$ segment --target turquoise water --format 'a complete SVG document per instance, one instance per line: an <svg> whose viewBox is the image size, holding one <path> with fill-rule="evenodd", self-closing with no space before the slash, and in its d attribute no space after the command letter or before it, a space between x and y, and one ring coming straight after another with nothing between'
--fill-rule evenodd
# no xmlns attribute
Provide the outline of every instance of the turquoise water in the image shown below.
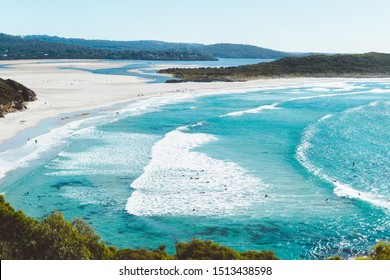
<svg viewBox="0 0 390 280"><path fill-rule="evenodd" d="M157 69L162 65L166 65L166 69L171 65L174 67L182 66L183 67L226 67L261 63L273 61L273 59L232 59L220 58L216 61L161 61L139 60L124 60L125 65L117 68L109 68L90 70L90 69L70 67L64 67L61 69L72 69L81 70L97 74L123 75L136 77L142 79L147 83L163 83L168 80L173 79L172 76L168 75L156 74Z"/></svg>
<svg viewBox="0 0 390 280"><path fill-rule="evenodd" d="M61 127L52 124L53 129L37 137L38 142L21 142L5 151L0 152L0 190L12 205L35 217L43 217L55 210L60 210L68 218L81 217L91 224L107 243L121 247L137 247L156 248L161 244L166 244L169 251L174 252L174 243L195 237L212 240L239 250L273 249L282 259L320 259L335 255L348 256L361 254L378 241L389 238L390 222L390 83L363 82L297 86L283 88L273 87L241 93L206 95L181 95L140 100L103 113L96 113L87 119L74 119Z"/></svg>

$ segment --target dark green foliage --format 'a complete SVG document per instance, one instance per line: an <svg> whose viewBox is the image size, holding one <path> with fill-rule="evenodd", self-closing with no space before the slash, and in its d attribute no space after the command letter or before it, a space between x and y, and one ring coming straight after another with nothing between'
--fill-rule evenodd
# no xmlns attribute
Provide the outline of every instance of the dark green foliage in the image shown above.
<svg viewBox="0 0 390 280"><path fill-rule="evenodd" d="M75 45L92 48L112 50L121 50L144 51L160 51L164 50L187 51L196 51L205 45L200 44L184 43L173 43L161 41L151 40L127 41L96 40L89 40L78 38L64 38L56 36L40 35L30 35L24 37L32 40L70 45Z"/></svg>
<svg viewBox="0 0 390 280"><path fill-rule="evenodd" d="M174 257L167 254L165 250L161 251L162 250L156 250L136 249L120 249L115 253L114 258L116 260L165 260L174 259Z"/></svg>
<svg viewBox="0 0 390 280"><path fill-rule="evenodd" d="M224 260L241 259L240 254L232 249L226 247L220 246L208 240L206 241L202 241L198 239L194 239L187 243L181 242L175 245L176 251L177 259L182 260Z"/></svg>
<svg viewBox="0 0 390 280"><path fill-rule="evenodd" d="M252 260L276 260L280 259L274 254L276 253L270 250L263 250L261 251L246 251L240 254L245 258L243 259Z"/></svg>
<svg viewBox="0 0 390 280"><path fill-rule="evenodd" d="M71 223L65 220L63 215L56 211L41 221L28 217L22 211L15 211L9 204L5 202L4 197L0 195L0 259L16 259L20 260L27 259L81 260L86 259L109 260L231 260L274 260L278 259L273 251L253 251L239 252L227 247L216 244L209 240L203 241L195 238L189 242L180 242L176 244L176 255L169 255L166 251L165 245L160 245L157 250L135 249L118 249L112 246L108 247L105 244L89 225L80 219L76 219ZM390 260L390 242L381 242L374 246L370 254L362 259L381 260ZM333 257L334 261L342 258Z"/></svg>
<svg viewBox="0 0 390 280"><path fill-rule="evenodd" d="M317 55L302 57L286 57L272 62L234 67L218 68L174 69L169 69L161 70L160 73L165 73L172 74L174 77L190 81L243 81L258 78L302 77L377 77L390 76L390 54L372 53L367 54L345 55Z"/></svg>
<svg viewBox="0 0 390 280"><path fill-rule="evenodd" d="M158 260L181 259L277 259L272 251L263 251L259 252L251 251L241 253L229 248L214 243L210 241L202 241L195 239L188 243L178 243L176 247L177 251L177 255L169 255L166 251L165 245L160 245L158 249L154 250L138 249L118 249L114 247L107 247L104 242L100 241L100 238L88 224L80 219L76 219L71 223L65 220L63 215L56 211L41 221L27 217L22 211L15 211L9 204L5 202L4 197L0 195L0 259L51 259L60 260L83 259L96 259L100 260L104 259L125 260Z"/></svg>
<svg viewBox="0 0 390 280"><path fill-rule="evenodd" d="M126 49L118 49L93 48L86 46L82 46L75 44L64 44L53 42L41 41L34 38L7 35L0 33L0 60L25 59L111 59L158 60L215 60L212 56L191 50L176 50L172 49L164 50L141 50L137 51Z"/></svg>
<svg viewBox="0 0 390 280"><path fill-rule="evenodd" d="M327 258L327 260L342 260L344 259L339 256L335 256L333 257Z"/></svg>
<svg viewBox="0 0 390 280"><path fill-rule="evenodd" d="M0 195L0 254L2 258L7 259L107 259L111 257L111 251L106 247L104 243L99 242L99 238L88 225L79 221L75 221L76 227L66 221L61 213L55 212L40 222L26 216L20 211L15 211Z"/></svg>
<svg viewBox="0 0 390 280"><path fill-rule="evenodd" d="M0 254L2 258L9 259L23 259L24 254L29 254L30 252L29 245L35 242L31 241L34 239L34 229L38 226L38 222L35 220L26 216L23 212L19 211L16 212L10 205L11 204L5 202L3 196L0 196Z"/></svg>
<svg viewBox="0 0 390 280"><path fill-rule="evenodd" d="M120 41L98 40L93 40L77 39L73 38L69 39L55 36L39 35L34 35L30 36L26 36L25 38L47 42L71 45L76 45L85 47L112 50L150 51L165 51L169 50L173 51L202 53L210 56L222 58L242 58L265 59L275 59L287 56L292 54L272 50L255 46L239 44L218 44L208 45L188 43L174 43L159 41L148 40L138 41Z"/></svg>
<svg viewBox="0 0 390 280"><path fill-rule="evenodd" d="M44 219L34 231L34 237L36 243L34 247L36 248L34 258L41 259L84 259L90 259L94 257L86 245L82 237L78 233L75 227L70 223L65 220L62 214L58 212L55 212Z"/></svg>
<svg viewBox="0 0 390 280"><path fill-rule="evenodd" d="M102 259L112 259L114 252L113 254L114 248L108 248L104 243L100 241L100 237L96 234L91 226L83 220L78 218L72 221L72 225L78 233L79 237L84 245L89 250L94 259L104 260Z"/></svg>
<svg viewBox="0 0 390 280"><path fill-rule="evenodd" d="M209 240L203 241L198 239L194 239L187 243L181 242L176 245L176 258L180 260L276 260L278 259L272 251L264 251L259 252L255 251L248 251L241 253L230 248L216 244Z"/></svg>
<svg viewBox="0 0 390 280"><path fill-rule="evenodd" d="M292 55L287 53L273 50L259 47L255 46L239 44L215 44L211 45L207 45L202 48L202 51L215 57L228 58L241 58L262 59L278 59L287 56Z"/></svg>
<svg viewBox="0 0 390 280"><path fill-rule="evenodd" d="M371 252L368 257L368 259L375 260L390 260L390 243L388 242L379 242L373 247Z"/></svg>

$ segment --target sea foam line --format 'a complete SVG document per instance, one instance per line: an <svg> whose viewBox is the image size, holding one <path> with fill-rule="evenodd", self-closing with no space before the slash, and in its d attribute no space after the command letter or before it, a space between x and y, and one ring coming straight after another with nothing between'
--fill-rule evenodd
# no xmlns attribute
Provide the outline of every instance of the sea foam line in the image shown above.
<svg viewBox="0 0 390 280"><path fill-rule="evenodd" d="M253 114L260 113L266 110L271 110L280 109L279 106L285 103L302 100L307 100L320 98L331 97L335 97L353 95L359 94L364 92L356 92L352 93L330 94L323 94L311 96L305 96L293 98L277 102L275 102L269 105L264 105L251 109L233 112L222 115L219 117L234 117L241 116L245 114Z"/></svg>
<svg viewBox="0 0 390 280"><path fill-rule="evenodd" d="M23 146L0 153L0 179L6 176L7 173L15 169L28 167L33 161L42 159L42 155L46 153L54 148L65 144L67 139L71 137L75 133L80 130L80 127L88 123L92 123L101 118L102 117L94 117L86 119L71 122L61 127L55 128L49 132L30 139Z"/></svg>
<svg viewBox="0 0 390 280"><path fill-rule="evenodd" d="M147 163L146 159L153 144L158 138L157 136L137 133L130 133L116 132L116 133L101 131L97 129L84 129L82 133L76 132L71 139L83 139L84 141L93 140L98 140L95 145L91 144L87 150L74 152L70 151L61 151L56 159L52 160L48 166L49 170L45 175L55 176L96 175L117 175L132 174L137 171L140 172L143 166Z"/></svg>
<svg viewBox="0 0 390 280"><path fill-rule="evenodd" d="M384 201L375 197L371 194L366 192L359 191L355 189L351 186L347 184L340 182L328 175L324 173L322 169L313 165L310 161L307 156L307 152L310 148L312 139L315 137L319 130L318 125L334 116L332 114L328 114L320 119L315 123L306 128L303 134L301 142L298 146L296 150L296 157L300 164L311 173L316 176L321 178L329 183L335 185L334 194L340 197L344 197L354 199L359 199L384 208L390 209L390 201ZM370 103L346 110L345 112L352 112L356 111L361 110L365 107L370 106L377 106L379 102L375 101Z"/></svg>

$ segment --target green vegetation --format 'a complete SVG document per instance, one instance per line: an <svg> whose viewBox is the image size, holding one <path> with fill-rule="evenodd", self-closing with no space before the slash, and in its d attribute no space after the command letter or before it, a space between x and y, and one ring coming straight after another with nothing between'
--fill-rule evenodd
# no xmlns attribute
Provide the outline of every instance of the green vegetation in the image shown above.
<svg viewBox="0 0 390 280"><path fill-rule="evenodd" d="M277 259L274 252L270 251L249 251L241 253L227 247L221 246L210 241L202 241L195 239L187 243L181 242L176 245L176 255L170 255L168 254L164 245L155 250L137 249L119 249L115 247L107 246L87 223L80 219L76 219L71 222L66 221L61 213L55 212L40 221L27 216L21 211L15 211L10 204L5 202L4 197L0 195L0 259L46 259L65 260L78 259L82 260L86 259L109 260L107 259L121 260L125 259L130 260L145 260L192 259L205 260L216 259L220 260L231 259L272 260Z"/></svg>
<svg viewBox="0 0 390 280"><path fill-rule="evenodd" d="M375 245L367 256L359 258L357 259L364 260L390 260L390 242L380 242Z"/></svg>
<svg viewBox="0 0 390 280"><path fill-rule="evenodd" d="M242 58L265 59L276 59L291 55L291 54L255 46L240 44L218 44L208 45L189 43L175 43L149 40L135 41L121 41L99 40L89 40L73 38L68 39L55 36L39 35L32 35L24 37L28 39L61 44L74 45L85 47L112 50L150 51L165 51L169 50L180 51L180 52L185 51L204 54L210 56L222 58Z"/></svg>
<svg viewBox="0 0 390 280"><path fill-rule="evenodd" d="M75 219L71 222L67 221L61 213L55 212L40 221L27 216L21 211L15 211L9 203L5 202L4 197L0 195L0 259L13 259L28 260L33 259L50 260L86 260L90 259L99 260L277 260L278 258L273 251L251 251L239 252L230 248L216 244L209 240L203 241L195 238L189 242L180 242L175 245L176 254L171 255L167 253L165 245L161 245L158 249L153 250L143 249L131 249L127 248L121 249L111 246L107 246L87 223L80 219ZM390 260L390 242L380 242L374 246L367 256L357 258L365 260ZM340 260L339 255L328 259Z"/></svg>
<svg viewBox="0 0 390 280"><path fill-rule="evenodd" d="M227 247L221 246L210 241L203 241L195 239L188 243L182 242L175 245L176 251L176 255L177 259L184 260L276 260L278 259L273 251L266 251L264 250L260 252L256 251L248 251L241 253Z"/></svg>
<svg viewBox="0 0 390 280"><path fill-rule="evenodd" d="M317 55L302 57L286 57L272 62L234 67L219 68L171 69L160 70L160 73L172 74L176 78L182 79L186 81L206 82L215 81L243 81L260 78L302 77L386 77L390 76L390 54L371 53L366 54L344 55Z"/></svg>
<svg viewBox="0 0 390 280"><path fill-rule="evenodd" d="M0 60L27 59L112 59L135 60L215 60L212 56L190 50L176 50L172 49L162 50L141 50L137 51L126 49L122 49L118 50L114 49L92 48L87 46L82 46L75 44L64 44L53 42L41 41L37 39L27 37L13 36L0 33Z"/></svg>
<svg viewBox="0 0 390 280"><path fill-rule="evenodd" d="M0 78L0 117L4 117L5 113L26 108L25 102L32 101L36 100L36 94L31 90L27 88L21 84L15 81L8 79L9 80L4 80Z"/></svg>
<svg viewBox="0 0 390 280"><path fill-rule="evenodd" d="M85 47L98 49L117 50L147 51L175 50L178 51L195 51L199 48L203 46L202 44L182 43L173 43L161 41L151 40L127 41L98 40L89 40L78 38L64 38L56 36L40 35L30 35L24 37L27 39L36 40L38 41L55 43L69 45L75 45Z"/></svg>
<svg viewBox="0 0 390 280"><path fill-rule="evenodd" d="M215 57L226 58L241 58L262 59L278 59L283 57L290 56L291 54L283 52L273 50L259 47L250 45L236 44L228 44L216 44L203 46L202 51L207 54L209 54Z"/></svg>
<svg viewBox="0 0 390 280"><path fill-rule="evenodd" d="M390 260L390 242L386 242L382 241L373 246L371 250L366 256L358 257L355 259L360 260ZM335 256L333 257L326 259L328 260L342 260L344 259L339 256Z"/></svg>

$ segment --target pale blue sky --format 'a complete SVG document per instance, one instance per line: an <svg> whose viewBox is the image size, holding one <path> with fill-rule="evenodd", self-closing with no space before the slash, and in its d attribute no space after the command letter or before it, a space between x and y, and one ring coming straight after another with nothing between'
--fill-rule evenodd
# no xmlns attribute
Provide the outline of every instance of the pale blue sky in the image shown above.
<svg viewBox="0 0 390 280"><path fill-rule="evenodd" d="M390 53L390 0L328 0L324 1L306 0L167 0L160 1L154 0L66 0L62 1L46 0L0 0L0 32L16 35L43 34L92 39L131 40L159 40L175 42L214 43L222 42L250 44L285 51L342 52L363 52L374 51Z"/></svg>

